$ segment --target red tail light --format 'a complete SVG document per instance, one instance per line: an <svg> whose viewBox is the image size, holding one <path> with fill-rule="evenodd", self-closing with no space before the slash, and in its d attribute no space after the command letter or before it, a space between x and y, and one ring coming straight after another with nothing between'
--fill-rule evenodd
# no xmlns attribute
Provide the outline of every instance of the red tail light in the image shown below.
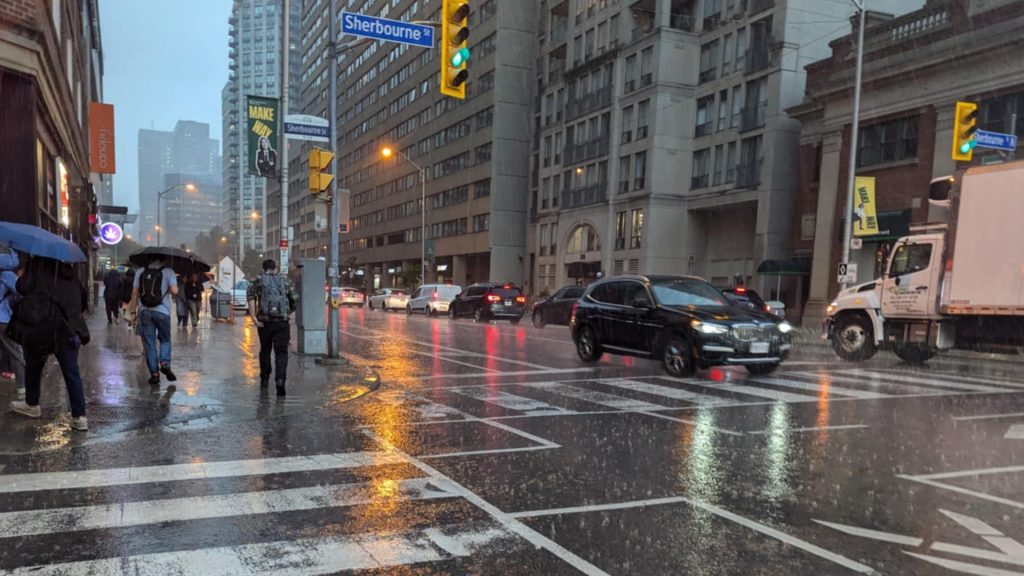
<svg viewBox="0 0 1024 576"><path fill-rule="evenodd" d="M736 287L735 290L738 294L743 294L747 292L747 290L745 287L739 286L741 287Z"/></svg>
<svg viewBox="0 0 1024 576"><path fill-rule="evenodd" d="M766 305L765 307L765 311L767 312L771 312L772 309L770 305Z"/></svg>
<svg viewBox="0 0 1024 576"><path fill-rule="evenodd" d="M439 298L439 293L435 291L433 294L432 298L435 300L438 300Z"/></svg>
<svg viewBox="0 0 1024 576"><path fill-rule="evenodd" d="M523 296L519 296L514 300L518 303L524 303L526 302L526 298Z"/></svg>
<svg viewBox="0 0 1024 576"><path fill-rule="evenodd" d="M501 297L497 295L492 294L488 294L485 299L489 302L499 302L501 301Z"/></svg>

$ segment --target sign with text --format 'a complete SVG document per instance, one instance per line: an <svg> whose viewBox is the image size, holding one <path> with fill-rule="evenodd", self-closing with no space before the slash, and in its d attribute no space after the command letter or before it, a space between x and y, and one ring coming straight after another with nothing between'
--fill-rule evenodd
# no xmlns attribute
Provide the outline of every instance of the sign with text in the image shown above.
<svg viewBox="0 0 1024 576"><path fill-rule="evenodd" d="M423 25L347 12L342 11L341 15L342 33L352 35L428 48L432 48L434 44L434 28L430 25Z"/></svg>
<svg viewBox="0 0 1024 576"><path fill-rule="evenodd" d="M843 284L852 284L857 282L857 263L840 263L838 267L838 278L837 282Z"/></svg>
<svg viewBox="0 0 1024 576"><path fill-rule="evenodd" d="M299 114L290 114L285 116L284 125L284 131L287 138L307 141L326 142L330 142L330 132L329 121L324 118L309 115Z"/></svg>
<svg viewBox="0 0 1024 576"><path fill-rule="evenodd" d="M247 95L247 123L248 167L249 173L262 177L269 178L277 176L278 168L278 152L274 147L278 139L279 121L279 99L259 96Z"/></svg>
<svg viewBox="0 0 1024 576"><path fill-rule="evenodd" d="M875 177L856 177L853 214L853 236L871 236L879 233L875 202Z"/></svg>
<svg viewBox="0 0 1024 576"><path fill-rule="evenodd" d="M975 141L978 147L988 148L1012 152L1016 150L1017 146L1017 139L1016 135L983 130L977 130L975 134Z"/></svg>
<svg viewBox="0 0 1024 576"><path fill-rule="evenodd" d="M114 174L116 170L114 120L114 109L112 105L92 101L89 106L90 168L91 172L103 174Z"/></svg>

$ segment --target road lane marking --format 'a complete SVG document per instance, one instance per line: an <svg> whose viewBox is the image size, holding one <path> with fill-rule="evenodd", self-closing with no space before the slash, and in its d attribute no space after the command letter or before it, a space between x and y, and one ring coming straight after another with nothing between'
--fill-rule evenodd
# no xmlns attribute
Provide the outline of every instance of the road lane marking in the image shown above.
<svg viewBox="0 0 1024 576"><path fill-rule="evenodd" d="M593 372L597 370L596 368L578 368L572 369L533 370L527 371L506 371L471 373L445 374L411 377L410 380L416 381L446 379L488 378L496 378L518 376L549 376L552 374L567 374L585 372ZM508 384L515 384L515 382L505 383Z"/></svg>
<svg viewBox="0 0 1024 576"><path fill-rule="evenodd" d="M815 519L811 519L814 522L847 534L864 538L902 545L914 547L920 546L923 542L922 538L892 533L873 530Z"/></svg>
<svg viewBox="0 0 1024 576"><path fill-rule="evenodd" d="M410 353L440 360L446 362L480 370L485 370L487 374L491 374L500 372L499 370L462 361L439 354L434 354L429 352L413 350L408 350Z"/></svg>
<svg viewBox="0 0 1024 576"><path fill-rule="evenodd" d="M690 419L679 418L655 412L641 411L634 411L636 413L661 419L668 420L709 429L724 434L738 436L743 436L745 433L736 431L720 428Z"/></svg>
<svg viewBox="0 0 1024 576"><path fill-rule="evenodd" d="M613 379L611 380L600 380L601 384L625 389L652 395L678 400L682 400L696 404L714 406L725 406L735 404L734 400L718 397L713 395L698 393L682 389L629 379Z"/></svg>
<svg viewBox="0 0 1024 576"><path fill-rule="evenodd" d="M731 393L736 393L788 403L813 402L821 401L818 397L787 392L753 387L729 382L699 381L675 378L661 377L662 379L707 389Z"/></svg>
<svg viewBox="0 0 1024 576"><path fill-rule="evenodd" d="M627 398L598 391L586 389L558 382L551 382L547 383L525 383L521 385L551 392L564 396L585 401L590 403L622 410L655 410L669 408L668 407L639 400Z"/></svg>
<svg viewBox="0 0 1024 576"><path fill-rule="evenodd" d="M561 447L559 446L548 446L532 446L513 448L477 450L449 453L422 455L418 457L424 460L483 455L501 454L542 450L546 450Z"/></svg>
<svg viewBox="0 0 1024 576"><path fill-rule="evenodd" d="M483 388L464 388L450 391L456 394L511 410L515 410L529 414L552 414L571 413L575 411L538 400L505 392Z"/></svg>
<svg viewBox="0 0 1024 576"><path fill-rule="evenodd" d="M993 386L986 386L957 382L948 382L929 378L919 377L898 373L888 373L857 369L849 369L847 370L840 370L837 372L859 376L863 376L869 379L884 380L895 382L906 382L914 384L940 388L949 388L957 390L968 390L978 392L1011 392L1005 388L1000 388Z"/></svg>
<svg viewBox="0 0 1024 576"><path fill-rule="evenodd" d="M842 425L792 428L786 428L778 430L768 430L748 431L747 434L756 435L772 435L780 433L798 433L824 431L860 429L865 429L869 426L862 424L853 424L849 425Z"/></svg>
<svg viewBox="0 0 1024 576"><path fill-rule="evenodd" d="M935 542L928 548L932 551L949 553L963 556L1024 566L1024 558L1017 556L997 552L944 542Z"/></svg>
<svg viewBox="0 0 1024 576"><path fill-rule="evenodd" d="M1016 559L1019 564L1024 565L1024 545L1011 538L979 519L946 510L940 509L939 512L961 525L976 535L980 536L990 544L1002 551L1003 554Z"/></svg>
<svg viewBox="0 0 1024 576"><path fill-rule="evenodd" d="M359 326L353 327L381 336L388 336L393 339L404 341L405 343L429 348L433 350L440 350L457 353L465 357L471 357L480 358L512 364L540 370L553 370L553 367L536 364L524 361L505 358L499 356L445 346L428 342L423 342L407 338L403 338L391 333ZM369 337L350 332L342 329L342 333L355 338L365 339Z"/></svg>
<svg viewBox="0 0 1024 576"><path fill-rule="evenodd" d="M896 475L897 478L902 478L937 488L951 491L1019 509L1024 509L1024 503L972 490L951 484L947 484L926 478L901 475Z"/></svg>
<svg viewBox="0 0 1024 576"><path fill-rule="evenodd" d="M761 383L790 388L820 392L824 392L861 399L872 399L891 398L891 395L874 392L853 389L836 386L829 384L804 382L793 380L788 380L777 378L770 378L760 377L749 381L756 383Z"/></svg>
<svg viewBox="0 0 1024 576"><path fill-rule="evenodd" d="M478 422L503 430L532 441L540 445L552 448L557 448L561 447L560 445L545 439L493 420L478 417L456 408L451 408L466 419L471 421ZM432 401L420 395L408 392L409 398L418 398L428 402ZM364 434L370 430L364 429Z"/></svg>
<svg viewBox="0 0 1024 576"><path fill-rule="evenodd" d="M688 503L685 497L667 497L661 498L615 503L548 509L524 511L507 513L511 518L526 518L570 514L586 513L598 511L621 510L679 503Z"/></svg>
<svg viewBox="0 0 1024 576"><path fill-rule="evenodd" d="M365 483L333 485L192 497L123 502L114 504L20 511L0 513L0 533L7 537L19 537L100 529L112 529L174 522L343 507L371 504L383 501L412 501L456 497L434 486L429 478L395 480L394 492L385 498L375 487Z"/></svg>
<svg viewBox="0 0 1024 576"><path fill-rule="evenodd" d="M939 390L934 388L925 388L904 383L865 379L866 378L827 372L799 372L788 374L791 376L815 379L827 378L829 382L837 382L849 384L854 384L867 387L884 385L907 393L905 394L893 394L892 397L925 396L933 396L957 394L967 394L966 391Z"/></svg>
<svg viewBox="0 0 1024 576"><path fill-rule="evenodd" d="M400 450L387 440L370 430L363 430L364 434L377 441L380 445L396 454L440 483L443 489L454 492L487 513L509 531L518 535L537 548L544 549L566 563L588 576L611 576L596 566L501 510L461 484L450 478L428 464Z"/></svg>
<svg viewBox="0 0 1024 576"><path fill-rule="evenodd" d="M322 537L190 550L185 550L18 568L5 573L17 576L109 576L128 574L202 574L206 576L236 576L242 574L272 574L276 576L302 576L343 571L380 569L470 556L474 551L495 541L513 536L508 530L496 527L468 531L463 527L447 527L444 532L434 528L424 530L378 534L369 533L350 537Z"/></svg>
<svg viewBox="0 0 1024 576"><path fill-rule="evenodd" d="M400 463L401 459L387 452L353 452L276 458L224 461L201 462L155 466L49 472L0 475L0 493L7 493L114 486L206 478L218 478L363 467Z"/></svg>
<svg viewBox="0 0 1024 576"><path fill-rule="evenodd" d="M1014 413L990 414L983 415L963 416L954 416L953 419L957 421L967 421L991 419L997 419L1015 417L1024 417L1024 412L1016 412Z"/></svg>
<svg viewBox="0 0 1024 576"><path fill-rule="evenodd" d="M1024 472L1024 465L1007 466L976 469L919 475L901 475L901 477L912 479L921 479L936 480L957 478L1006 473Z"/></svg>
<svg viewBox="0 0 1024 576"><path fill-rule="evenodd" d="M1008 428L1004 436L1004 439L1020 440L1024 439L1024 424L1014 424Z"/></svg>
<svg viewBox="0 0 1024 576"><path fill-rule="evenodd" d="M1022 576L1022 572L1004 570L990 567L982 566L975 563L967 563L949 559L922 554L906 551L904 549L903 553L915 558L952 570L965 574L970 574L976 576Z"/></svg>

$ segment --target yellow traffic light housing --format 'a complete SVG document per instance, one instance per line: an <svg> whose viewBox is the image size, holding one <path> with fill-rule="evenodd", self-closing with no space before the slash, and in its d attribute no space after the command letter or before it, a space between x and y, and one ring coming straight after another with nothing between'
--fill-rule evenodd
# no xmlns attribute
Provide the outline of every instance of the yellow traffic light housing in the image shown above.
<svg viewBox="0 0 1024 576"><path fill-rule="evenodd" d="M470 51L467 45L467 41L470 33L468 20L470 13L469 3L464 0L442 0L441 21L441 55L440 88L442 94L459 99L465 99L465 84L469 75L467 63L470 57Z"/></svg>
<svg viewBox="0 0 1024 576"><path fill-rule="evenodd" d="M975 134L977 130L977 124L978 104L971 102L958 101L955 108L954 127L951 156L954 161L972 161L973 151L976 145Z"/></svg>
<svg viewBox="0 0 1024 576"><path fill-rule="evenodd" d="M332 174L322 172L329 167L334 156L332 152L319 148L313 148L309 154L309 164L310 168L309 177L309 189L314 194L319 194L327 190L330 186L334 178Z"/></svg>

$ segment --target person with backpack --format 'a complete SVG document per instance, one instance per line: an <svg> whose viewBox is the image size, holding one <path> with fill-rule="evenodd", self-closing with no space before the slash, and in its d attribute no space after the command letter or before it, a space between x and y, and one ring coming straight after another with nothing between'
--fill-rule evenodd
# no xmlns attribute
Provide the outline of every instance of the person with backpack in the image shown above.
<svg viewBox="0 0 1024 576"><path fill-rule="evenodd" d="M49 355L53 354L59 363L67 390L71 411L70 428L76 431L88 431L84 390L78 360L80 347L89 343L90 337L84 316L88 308L88 293L85 286L76 278L73 266L45 258L34 258L29 261L26 271L17 282L17 289L21 297L16 306L6 333L21 344L25 360L25 400L16 400L10 404L12 411L31 418L41 418L40 399L42 374Z"/></svg>
<svg viewBox="0 0 1024 576"><path fill-rule="evenodd" d="M150 373L149 384L159 386L161 372L170 383L176 381L176 376L171 369L172 346L171 341L171 316L172 300L178 293L178 286L175 272L166 265L163 257L155 256L148 265L137 269L133 284L132 299L129 305L130 322L137 324L142 340L147 367Z"/></svg>
<svg viewBox="0 0 1024 576"><path fill-rule="evenodd" d="M249 314L258 330L260 345L260 388L267 388L272 371L275 375L277 396L284 396L286 392L286 378L290 337L290 325L289 318L297 303L297 295L288 279L278 273L276 261L269 259L262 263L263 272L254 282L250 282L247 293ZM272 370L271 357L272 351L274 356L274 365Z"/></svg>
<svg viewBox="0 0 1024 576"><path fill-rule="evenodd" d="M12 251L8 252L0 252L0 351L3 355L7 370L3 375L7 379L15 382L19 399L23 399L25 395L24 389L25 383L25 362L21 346L5 334L7 327L11 320L15 304L20 298L16 288L17 281L22 269L17 254Z"/></svg>

